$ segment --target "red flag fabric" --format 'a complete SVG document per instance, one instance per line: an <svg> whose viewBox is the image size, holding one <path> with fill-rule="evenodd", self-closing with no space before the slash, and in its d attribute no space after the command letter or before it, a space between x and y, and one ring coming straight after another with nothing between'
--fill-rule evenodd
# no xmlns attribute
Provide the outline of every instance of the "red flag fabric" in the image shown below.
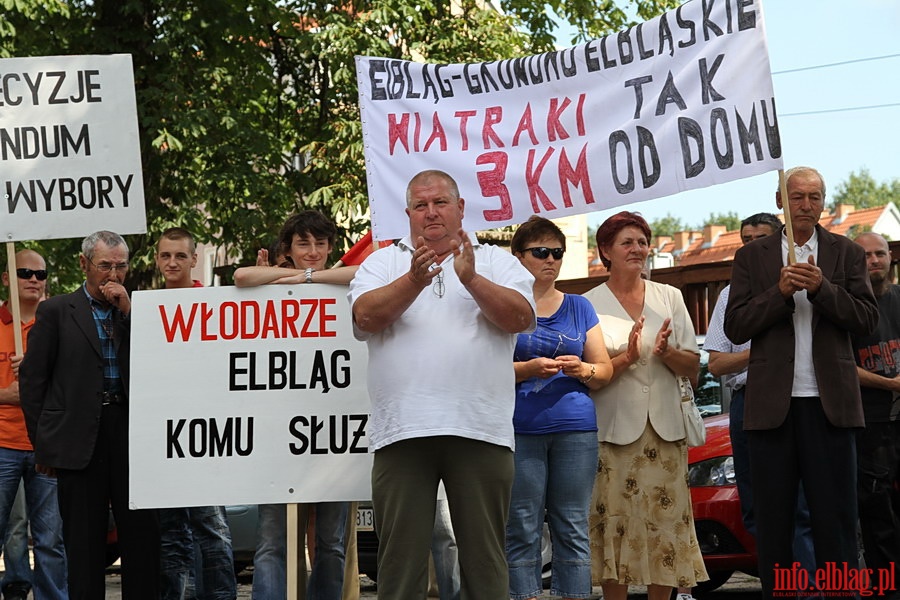
<svg viewBox="0 0 900 600"><path fill-rule="evenodd" d="M377 249L373 242L371 229L341 257L339 264L343 266L358 265L362 263L364 259L376 250L392 244L390 240L378 242Z"/></svg>

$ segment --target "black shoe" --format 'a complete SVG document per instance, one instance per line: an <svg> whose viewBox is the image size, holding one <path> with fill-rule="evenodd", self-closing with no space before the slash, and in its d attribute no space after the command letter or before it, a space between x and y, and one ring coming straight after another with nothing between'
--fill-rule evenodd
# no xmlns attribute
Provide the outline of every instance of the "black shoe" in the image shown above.
<svg viewBox="0 0 900 600"><path fill-rule="evenodd" d="M26 600L31 589L31 585L26 582L15 582L7 584L3 587L2 592L3 600Z"/></svg>

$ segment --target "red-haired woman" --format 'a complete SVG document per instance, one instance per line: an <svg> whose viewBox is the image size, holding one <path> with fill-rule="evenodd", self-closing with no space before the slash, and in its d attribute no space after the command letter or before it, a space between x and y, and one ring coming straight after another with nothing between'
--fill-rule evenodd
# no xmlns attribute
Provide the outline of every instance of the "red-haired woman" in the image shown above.
<svg viewBox="0 0 900 600"><path fill-rule="evenodd" d="M694 529L687 478L687 448L680 404L679 376L697 377L699 366L699 353L692 324L678 289L644 279L641 274L648 257L651 232L647 223L639 214L623 211L607 219L597 231L598 252L610 275L608 281L585 294L598 313L614 369L611 384L592 392L597 414L600 459L593 494L591 519L592 575L594 582L602 585L605 600L625 600L629 584L647 586L649 600L667 600L673 587L691 587L707 577Z"/></svg>

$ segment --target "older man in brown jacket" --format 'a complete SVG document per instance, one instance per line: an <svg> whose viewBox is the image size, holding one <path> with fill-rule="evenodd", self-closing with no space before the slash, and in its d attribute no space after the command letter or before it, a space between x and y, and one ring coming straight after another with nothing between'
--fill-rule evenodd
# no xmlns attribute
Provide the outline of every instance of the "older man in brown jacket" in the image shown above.
<svg viewBox="0 0 900 600"><path fill-rule="evenodd" d="M809 505L817 566L857 567L855 430L864 425L858 379L849 335L872 332L878 321L877 306L869 283L863 250L843 236L831 234L818 225L825 198L825 182L816 170L799 166L786 172L788 199L776 194L777 206L790 211L797 263L788 264L788 238L784 232L757 240L739 249L735 257L730 295L725 318L725 333L735 344L752 340L744 418L750 448L752 488L757 507L757 542L764 597L797 588L797 582L784 577L794 561L792 550L794 508L797 501L798 481L802 481ZM844 591L843 585L831 580L819 589Z"/></svg>

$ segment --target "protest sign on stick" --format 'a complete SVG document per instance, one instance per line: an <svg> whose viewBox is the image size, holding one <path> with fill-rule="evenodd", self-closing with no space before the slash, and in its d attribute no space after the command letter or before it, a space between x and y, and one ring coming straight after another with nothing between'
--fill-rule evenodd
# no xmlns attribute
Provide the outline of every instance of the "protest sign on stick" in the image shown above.
<svg viewBox="0 0 900 600"><path fill-rule="evenodd" d="M146 232L146 221L132 64L130 55L92 55L88 56L56 56L0 59L0 234L8 241L81 237L99 229L107 229L122 234Z"/></svg>
<svg viewBox="0 0 900 600"><path fill-rule="evenodd" d="M241 288L229 287L177 289L135 292L132 307L130 406L130 501L135 508L364 500L370 498L371 459L366 431L370 409L366 385L367 345L354 339L345 285L305 284Z"/></svg>
<svg viewBox="0 0 900 600"><path fill-rule="evenodd" d="M465 228L478 230L525 222L533 213L552 218L601 210L764 173L783 167L761 0L726 0L714 3L690 2L645 23L571 48L533 56L470 64L429 64L374 57L357 57L356 63L371 213L375 240L403 237L408 231L403 190L413 175L424 169L442 169L456 178L466 202Z"/></svg>

